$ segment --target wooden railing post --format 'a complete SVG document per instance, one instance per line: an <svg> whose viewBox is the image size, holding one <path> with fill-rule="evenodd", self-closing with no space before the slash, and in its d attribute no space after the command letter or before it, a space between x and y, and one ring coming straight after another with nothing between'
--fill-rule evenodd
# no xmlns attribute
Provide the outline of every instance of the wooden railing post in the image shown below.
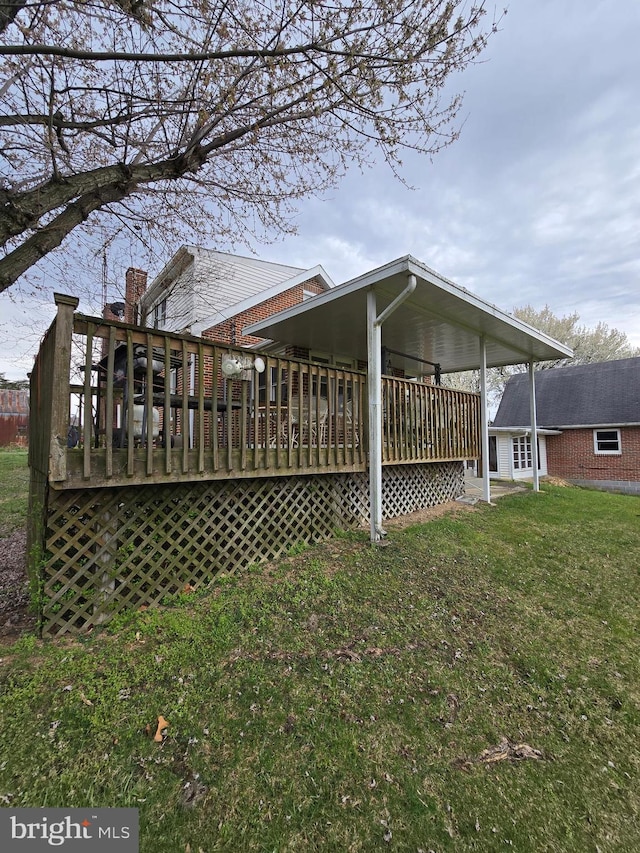
<svg viewBox="0 0 640 853"><path fill-rule="evenodd" d="M55 482L60 482L66 480L66 458L69 424L70 387L71 350L73 330L73 314L79 303L78 298L56 293L54 297L57 308L55 331L55 346L53 354L50 445L49 456L49 480Z"/></svg>

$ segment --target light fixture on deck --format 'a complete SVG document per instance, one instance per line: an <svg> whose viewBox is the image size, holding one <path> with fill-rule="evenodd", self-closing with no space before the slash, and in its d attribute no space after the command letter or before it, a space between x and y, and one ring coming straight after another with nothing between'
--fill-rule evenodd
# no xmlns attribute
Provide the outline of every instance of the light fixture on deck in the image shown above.
<svg viewBox="0 0 640 853"><path fill-rule="evenodd" d="M253 369L258 373L263 373L266 367L265 361L262 357L249 355L228 354L223 356L221 360L221 370L224 376L229 379L237 379L250 380Z"/></svg>

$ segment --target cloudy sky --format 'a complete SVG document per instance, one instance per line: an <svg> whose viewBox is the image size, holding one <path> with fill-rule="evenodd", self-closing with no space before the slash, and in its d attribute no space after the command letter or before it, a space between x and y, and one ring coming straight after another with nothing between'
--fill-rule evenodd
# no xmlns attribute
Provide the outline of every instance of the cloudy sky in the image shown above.
<svg viewBox="0 0 640 853"><path fill-rule="evenodd" d="M405 178L415 189L409 190L393 179L385 165L348 175L337 190L321 200L310 199L299 208L298 235L268 246L254 246L261 258L308 267L321 263L337 284L408 253L506 311L528 304L562 315L578 311L582 324L591 327L601 321L626 333L631 343L640 347L640 30L640 3L630 0L514 0L481 61L453 80L455 88L466 93L461 115L464 124L460 140L430 161L412 156L405 160ZM73 293L75 288L52 268L41 272L44 289L39 299L9 292L0 296L0 372L21 379L30 368L39 337L53 314L49 288ZM100 293L100 257L88 271ZM159 256L152 277L169 258ZM94 314L100 305L82 305ZM227 250L212 238L211 247Z"/></svg>

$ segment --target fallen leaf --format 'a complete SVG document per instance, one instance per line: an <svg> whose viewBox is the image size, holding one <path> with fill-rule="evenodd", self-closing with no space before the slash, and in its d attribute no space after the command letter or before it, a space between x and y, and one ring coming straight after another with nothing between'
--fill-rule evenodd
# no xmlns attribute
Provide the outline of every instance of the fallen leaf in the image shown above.
<svg viewBox="0 0 640 853"><path fill-rule="evenodd" d="M481 752L477 758L463 757L458 757L452 762L452 766L465 771L470 771L475 763L493 763L504 760L517 761L529 759L538 760L543 760L544 756L542 752L525 743L513 743L506 738L502 738L500 743Z"/></svg>
<svg viewBox="0 0 640 853"><path fill-rule="evenodd" d="M365 650L365 654L374 657L380 657L384 655L383 649L376 647L370 647Z"/></svg>
<svg viewBox="0 0 640 853"><path fill-rule="evenodd" d="M518 760L527 759L542 759L543 755L541 751L533 748L524 742L520 744L517 744L512 747L512 757Z"/></svg>
<svg viewBox="0 0 640 853"><path fill-rule="evenodd" d="M154 736L154 741L158 742L162 742L166 736L166 730L169 724L167 720L161 715L158 718L158 723L156 732Z"/></svg>
<svg viewBox="0 0 640 853"><path fill-rule="evenodd" d="M336 659L341 660L345 660L351 662L361 662L361 658L359 654L347 648L336 650L335 655Z"/></svg>
<svg viewBox="0 0 640 853"><path fill-rule="evenodd" d="M485 763L491 763L503 760L509 758L509 752L510 748L509 741L505 738L503 738L498 745L488 748L481 753L478 760Z"/></svg>

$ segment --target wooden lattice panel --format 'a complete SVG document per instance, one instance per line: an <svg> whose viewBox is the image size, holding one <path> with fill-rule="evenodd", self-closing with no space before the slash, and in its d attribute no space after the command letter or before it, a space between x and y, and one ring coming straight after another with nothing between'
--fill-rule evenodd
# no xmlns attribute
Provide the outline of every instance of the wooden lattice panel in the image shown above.
<svg viewBox="0 0 640 853"><path fill-rule="evenodd" d="M382 489L382 514L385 519L393 518L453 500L464 493L464 475L463 462L452 462L389 466L383 466ZM354 523L367 524L369 519L369 482L367 474L354 473L342 475L334 475L335 487L335 499L339 502L340 512L344 518L353 519Z"/></svg>
<svg viewBox="0 0 640 853"><path fill-rule="evenodd" d="M43 633L51 636L80 631L105 622L124 609L155 605L184 589L205 586L219 574L242 570L251 564L275 558L294 545L330 539L336 529L358 526L368 521L368 477L362 474L318 475L191 483L187 484L50 492L44 558L42 563ZM385 467L383 478L384 518L390 518L451 499L463 491L462 463L441 464Z"/></svg>
<svg viewBox="0 0 640 853"><path fill-rule="evenodd" d="M463 462L452 462L411 465L388 466L383 468L383 518L392 518L453 500L464 493L464 475Z"/></svg>
<svg viewBox="0 0 640 853"><path fill-rule="evenodd" d="M54 495L49 507L43 567L43 634L54 635L80 631L109 620L115 613L127 608L154 605L187 587L196 588L211 582L220 572L230 573L278 556L294 545L328 539L336 529L351 524L343 515L342 490L333 476L326 476L277 478L182 484L177 487L149 486L107 490L76 490Z"/></svg>

